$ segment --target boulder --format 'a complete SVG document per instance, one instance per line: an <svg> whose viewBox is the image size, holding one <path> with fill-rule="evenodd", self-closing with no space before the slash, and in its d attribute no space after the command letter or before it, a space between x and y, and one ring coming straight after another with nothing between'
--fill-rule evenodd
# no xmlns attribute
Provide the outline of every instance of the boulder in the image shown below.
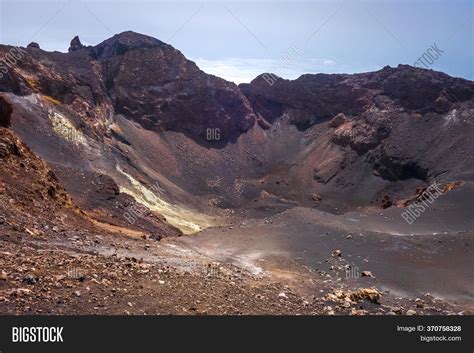
<svg viewBox="0 0 474 353"><path fill-rule="evenodd" d="M337 128L342 125L346 123L348 121L346 117L343 113L340 113L330 120L329 125L332 128Z"/></svg>
<svg viewBox="0 0 474 353"><path fill-rule="evenodd" d="M372 271L362 271L361 274L362 277L368 277L375 278L375 276L370 272Z"/></svg>
<svg viewBox="0 0 474 353"><path fill-rule="evenodd" d="M372 302L375 303L379 303L379 298L380 300L381 295L379 291L373 288L361 288L356 292L352 292L349 296L351 300L356 301L367 299Z"/></svg>
<svg viewBox="0 0 474 353"><path fill-rule="evenodd" d="M335 250L332 252L332 256L335 257L341 257L342 253L341 254L341 250Z"/></svg>

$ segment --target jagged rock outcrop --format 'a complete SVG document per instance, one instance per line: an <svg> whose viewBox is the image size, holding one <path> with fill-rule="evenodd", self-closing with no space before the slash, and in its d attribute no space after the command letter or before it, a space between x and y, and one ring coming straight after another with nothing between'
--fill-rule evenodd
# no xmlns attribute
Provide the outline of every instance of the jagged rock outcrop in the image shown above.
<svg viewBox="0 0 474 353"><path fill-rule="evenodd" d="M84 46L81 42L78 36L75 36L71 41L70 46L68 50L70 53L81 49L85 47Z"/></svg>

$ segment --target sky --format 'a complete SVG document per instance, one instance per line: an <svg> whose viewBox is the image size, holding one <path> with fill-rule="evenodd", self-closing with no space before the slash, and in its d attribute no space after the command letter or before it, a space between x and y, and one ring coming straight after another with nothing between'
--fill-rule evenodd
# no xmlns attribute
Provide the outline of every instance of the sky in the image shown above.
<svg viewBox="0 0 474 353"><path fill-rule="evenodd" d="M474 4L474 0L434 0L312 1L215 1L211 2L193 1L94 1L86 0L46 1L0 0L0 43L25 46L32 41L39 43L42 49L66 52L73 37L78 34L83 44L95 45L117 33L130 30L152 36L172 45L206 72L237 83L249 82L259 74L269 71L287 79L294 79L305 73L349 73L375 71L387 65L414 64L421 56L431 57L421 65L456 76L474 80ZM438 51L429 50L434 45Z"/></svg>

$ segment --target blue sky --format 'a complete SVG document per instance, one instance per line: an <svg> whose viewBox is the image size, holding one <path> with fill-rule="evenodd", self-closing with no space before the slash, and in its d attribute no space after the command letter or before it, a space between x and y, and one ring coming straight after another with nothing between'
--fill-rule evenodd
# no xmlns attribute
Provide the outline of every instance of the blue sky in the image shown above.
<svg viewBox="0 0 474 353"><path fill-rule="evenodd" d="M248 82L260 73L270 71L286 78L295 78L304 73L351 73L377 70L386 65L413 64L434 42L443 52L429 68L474 80L473 1L430 1L426 0L404 1L383 0L373 1L216 1L212 2L190 1L165 2L161 1L44 1L0 0L0 43L25 46L35 40L46 50L66 51L73 36L79 35L83 43L95 45L116 33L131 30L150 35L169 43L195 62L205 71L238 83Z"/></svg>

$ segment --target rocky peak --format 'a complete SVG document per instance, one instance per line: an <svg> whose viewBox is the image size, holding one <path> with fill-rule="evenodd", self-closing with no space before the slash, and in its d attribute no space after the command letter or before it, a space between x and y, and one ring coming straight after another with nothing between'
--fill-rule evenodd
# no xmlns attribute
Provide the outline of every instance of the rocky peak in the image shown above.
<svg viewBox="0 0 474 353"><path fill-rule="evenodd" d="M27 48L33 48L40 49L40 48L39 44L35 42L32 42L28 44Z"/></svg>
<svg viewBox="0 0 474 353"><path fill-rule="evenodd" d="M68 50L69 52L73 52L78 50L84 48L84 46L81 42L78 36L75 36L71 41L70 46Z"/></svg>
<svg viewBox="0 0 474 353"><path fill-rule="evenodd" d="M155 38L131 31L126 31L121 33L117 34L94 47L94 52L98 59L108 59L117 55L121 55L130 50L142 48L165 48L174 50L174 48Z"/></svg>

